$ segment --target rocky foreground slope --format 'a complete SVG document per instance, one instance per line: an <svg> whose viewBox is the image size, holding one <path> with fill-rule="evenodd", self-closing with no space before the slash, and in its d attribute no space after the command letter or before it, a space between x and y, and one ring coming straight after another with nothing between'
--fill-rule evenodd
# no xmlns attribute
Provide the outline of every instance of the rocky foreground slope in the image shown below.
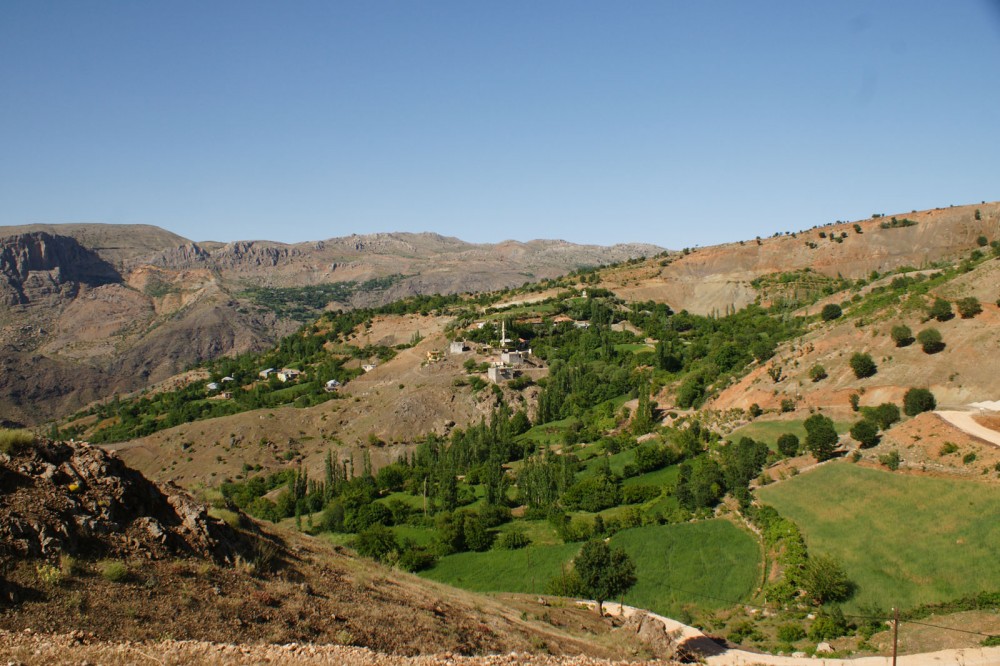
<svg viewBox="0 0 1000 666"><path fill-rule="evenodd" d="M566 604L540 605L534 597L499 600L448 588L359 559L304 535L262 528L237 512L223 512L227 522L211 517L206 509L178 489L154 485L111 454L85 444L46 442L5 447L0 458L0 653L24 663L135 663L144 654L161 663L232 663L309 656L298 663L404 663L401 659L377 655L549 653L606 659L655 654L662 648L643 642L636 631L612 632L608 621ZM500 659L482 663L524 663Z"/></svg>

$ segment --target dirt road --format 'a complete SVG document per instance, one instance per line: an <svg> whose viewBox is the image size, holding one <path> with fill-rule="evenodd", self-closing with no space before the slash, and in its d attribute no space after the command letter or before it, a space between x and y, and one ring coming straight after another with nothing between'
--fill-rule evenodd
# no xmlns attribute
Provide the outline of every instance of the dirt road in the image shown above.
<svg viewBox="0 0 1000 666"><path fill-rule="evenodd" d="M935 414L945 421L968 434L1000 447L1000 433L984 426L975 421L973 417L976 412L960 411L936 411Z"/></svg>
<svg viewBox="0 0 1000 666"><path fill-rule="evenodd" d="M605 603L606 613L628 617L637 612L644 612L663 623L667 631L690 646L699 648L705 656L703 663L712 666L891 666L892 658L885 656L876 656L847 659L800 657L770 655L725 648L716 644L699 630L671 619L628 606L612 603ZM1000 647L944 650L930 653L897 656L897 666L995 666L1000 664Z"/></svg>

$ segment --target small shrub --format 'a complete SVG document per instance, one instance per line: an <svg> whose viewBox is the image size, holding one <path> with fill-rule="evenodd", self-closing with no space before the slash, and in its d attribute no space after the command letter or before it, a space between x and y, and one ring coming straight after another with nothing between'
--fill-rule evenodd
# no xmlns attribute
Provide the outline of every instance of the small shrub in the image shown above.
<svg viewBox="0 0 1000 666"><path fill-rule="evenodd" d="M914 338L911 329L905 325L898 325L891 328L890 336L897 347L906 347L914 342Z"/></svg>
<svg viewBox="0 0 1000 666"><path fill-rule="evenodd" d="M895 448L892 451L879 457L879 461L889 469L893 471L897 471L901 463L901 457L899 453Z"/></svg>
<svg viewBox="0 0 1000 666"><path fill-rule="evenodd" d="M40 582L45 585L54 586L62 582L64 577L60 568L50 563L41 563L36 566L36 573Z"/></svg>
<svg viewBox="0 0 1000 666"><path fill-rule="evenodd" d="M924 353L930 354L934 354L941 351L946 347L941 334L937 329L929 328L919 332L917 336L917 340L921 345Z"/></svg>
<svg viewBox="0 0 1000 666"><path fill-rule="evenodd" d="M114 560L110 560L99 563L99 570L102 577L109 582L122 583L128 579L129 574L129 570L127 566L124 562Z"/></svg>
<svg viewBox="0 0 1000 666"><path fill-rule="evenodd" d="M80 565L77 559L69 554L65 553L60 556L60 571L64 577L70 577L80 573Z"/></svg>
<svg viewBox="0 0 1000 666"><path fill-rule="evenodd" d="M960 299L956 303L961 318L965 319L969 319L974 317L982 312L982 307L977 298L969 296L969 297Z"/></svg>
<svg viewBox="0 0 1000 666"><path fill-rule="evenodd" d="M977 456L975 452L969 452L963 456L963 464L967 465L972 463L976 460Z"/></svg>
<svg viewBox="0 0 1000 666"><path fill-rule="evenodd" d="M777 637L781 642L791 644L803 639L806 637L806 632L800 625L792 623L787 623L779 627L777 631Z"/></svg>
<svg viewBox="0 0 1000 666"><path fill-rule="evenodd" d="M811 379L814 383L820 381L828 376L826 371L824 367L819 364L815 364L809 371L809 375Z"/></svg>
<svg viewBox="0 0 1000 666"><path fill-rule="evenodd" d="M843 316L842 308L836 304L831 303L824 306L821 311L821 317L823 321L831 321Z"/></svg>
<svg viewBox="0 0 1000 666"><path fill-rule="evenodd" d="M939 458L957 452L959 448L955 443L949 441L942 444L938 452Z"/></svg>
<svg viewBox="0 0 1000 666"><path fill-rule="evenodd" d="M790 398L786 398L781 401L780 405L780 409L782 413L791 412L795 410L795 401Z"/></svg>
<svg viewBox="0 0 1000 666"><path fill-rule="evenodd" d="M928 317L941 322L947 321L953 318L953 314L950 301L938 298L934 302L928 311Z"/></svg>
<svg viewBox="0 0 1000 666"><path fill-rule="evenodd" d="M528 546L531 542L529 537L521 531L513 530L503 534L496 545L501 549L510 550L517 550Z"/></svg>
<svg viewBox="0 0 1000 666"><path fill-rule="evenodd" d="M829 610L825 609L821 609L813 622L808 634L810 639L815 641L828 640L843 636L848 633L848 625L842 611L839 607L835 606Z"/></svg>
<svg viewBox="0 0 1000 666"><path fill-rule="evenodd" d="M0 453L11 455L24 451L35 443L35 436L31 431L24 429L0 429Z"/></svg>

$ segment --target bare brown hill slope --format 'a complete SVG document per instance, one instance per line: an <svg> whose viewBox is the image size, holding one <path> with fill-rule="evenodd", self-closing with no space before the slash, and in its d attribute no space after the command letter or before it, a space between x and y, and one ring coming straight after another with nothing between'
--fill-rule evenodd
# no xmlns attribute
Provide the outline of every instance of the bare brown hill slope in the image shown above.
<svg viewBox="0 0 1000 666"><path fill-rule="evenodd" d="M444 355L441 361L427 362L427 352L448 347L443 331L449 317L393 316L376 318L364 341L392 345L409 339L414 330L426 336L420 343L343 386L339 398L309 408L283 407L257 410L179 425L129 442L112 445L125 460L151 478L174 481L187 488L213 488L227 478L238 478L246 464L270 472L301 465L315 478L321 478L326 453L359 469L366 452L376 470L413 450L415 441L430 432L445 436L455 427L463 428L489 416L498 401L492 389L472 390L462 363L473 358L477 364L490 358L471 351L460 355ZM499 386L516 405L521 394ZM525 391L530 395L538 389L533 386ZM533 371L537 377L546 370Z"/></svg>
<svg viewBox="0 0 1000 666"><path fill-rule="evenodd" d="M1000 279L1000 261L991 260L935 289L915 302L861 316L845 316L832 322L816 322L805 336L791 344L781 346L775 357L755 369L720 394L709 406L716 409L746 408L755 403L764 408L779 408L782 400L792 399L798 408L849 407L849 395L859 393L861 405L874 405L890 401L901 405L903 396L910 387L930 388L942 407L961 407L973 402L1000 399L1000 375L993 360L1000 352L1000 308L996 304ZM938 297L952 300L970 296L979 300L983 312L969 319L956 315L945 321L928 319L925 309ZM900 325L908 326L914 335L925 329L937 329L943 337L944 349L935 353L926 353L918 341L898 348L891 337L891 328ZM849 363L854 353L868 353L878 366L874 376L858 379ZM816 364L824 368L826 377L814 382L809 372ZM770 371L780 367L780 374Z"/></svg>
<svg viewBox="0 0 1000 666"><path fill-rule="evenodd" d="M594 634L608 634L609 627L592 613L568 608L544 608L521 601L506 602L449 588L357 558L310 537L259 525L242 515L228 514L228 523L218 520L176 488L158 487L105 451L78 444L43 442L22 445L0 454L0 522L0 624L6 631L71 634L71 646L100 641L198 640L247 645L266 643L305 643L364 646L383 653L412 654L442 653L473 654L539 651L619 658L643 648L632 633L613 640L594 640Z"/></svg>
<svg viewBox="0 0 1000 666"><path fill-rule="evenodd" d="M750 283L755 278L772 273L809 269L824 275L866 279L874 270L880 273L906 266L919 267L969 251L980 234L993 239L1000 237L1000 203L982 204L930 210L825 226L764 239L749 240L687 251L664 260L648 261L639 266L625 266L608 272L602 285L628 300L650 300L668 303L676 312L684 309L697 314L724 313L754 302L758 294ZM899 226L882 229L883 224L891 225L894 218ZM913 221L912 226L902 226L904 220Z"/></svg>
<svg viewBox="0 0 1000 666"><path fill-rule="evenodd" d="M355 290L340 307L380 304L411 295L491 290L562 274L578 267L622 260L661 251L651 245L581 246L559 241L506 242L495 245L476 245L432 234L372 234L290 245L265 241L195 243L155 227L137 225L70 224L0 227L0 365L4 370L0 385L0 417L9 422L37 423L65 413L98 398L139 388L168 378L191 364L223 355L267 348L298 325L287 313L262 306L247 290L255 287L286 288L393 277L376 290Z"/></svg>

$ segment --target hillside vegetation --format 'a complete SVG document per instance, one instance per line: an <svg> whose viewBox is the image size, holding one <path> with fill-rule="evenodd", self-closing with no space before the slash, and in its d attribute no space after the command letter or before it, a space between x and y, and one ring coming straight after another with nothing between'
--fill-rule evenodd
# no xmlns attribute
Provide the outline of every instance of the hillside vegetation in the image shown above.
<svg viewBox="0 0 1000 666"><path fill-rule="evenodd" d="M1000 459L932 415L935 408L1000 398L1000 379L982 355L999 344L1000 209L992 204L980 211L951 209L836 225L719 248L664 254L483 294L413 297L377 307L325 312L266 351L206 362L169 386L101 402L54 425L53 433L113 443L123 456L157 478L176 480L198 491L220 511L238 511L314 535L395 568L472 590L588 596L578 559L597 541L622 549L636 566L635 582L625 594L634 604L676 615L739 642L770 650L810 650L830 639L847 651L869 651L890 606L921 614L933 603L969 605L974 583L997 589L990 575L976 577L1000 539L988 525ZM721 256L734 261L751 299L701 314L679 308L668 275L701 279ZM767 270L778 249L798 248L778 270ZM286 381L260 374L268 368L300 372ZM936 232L944 238L919 257L917 247Z"/></svg>

